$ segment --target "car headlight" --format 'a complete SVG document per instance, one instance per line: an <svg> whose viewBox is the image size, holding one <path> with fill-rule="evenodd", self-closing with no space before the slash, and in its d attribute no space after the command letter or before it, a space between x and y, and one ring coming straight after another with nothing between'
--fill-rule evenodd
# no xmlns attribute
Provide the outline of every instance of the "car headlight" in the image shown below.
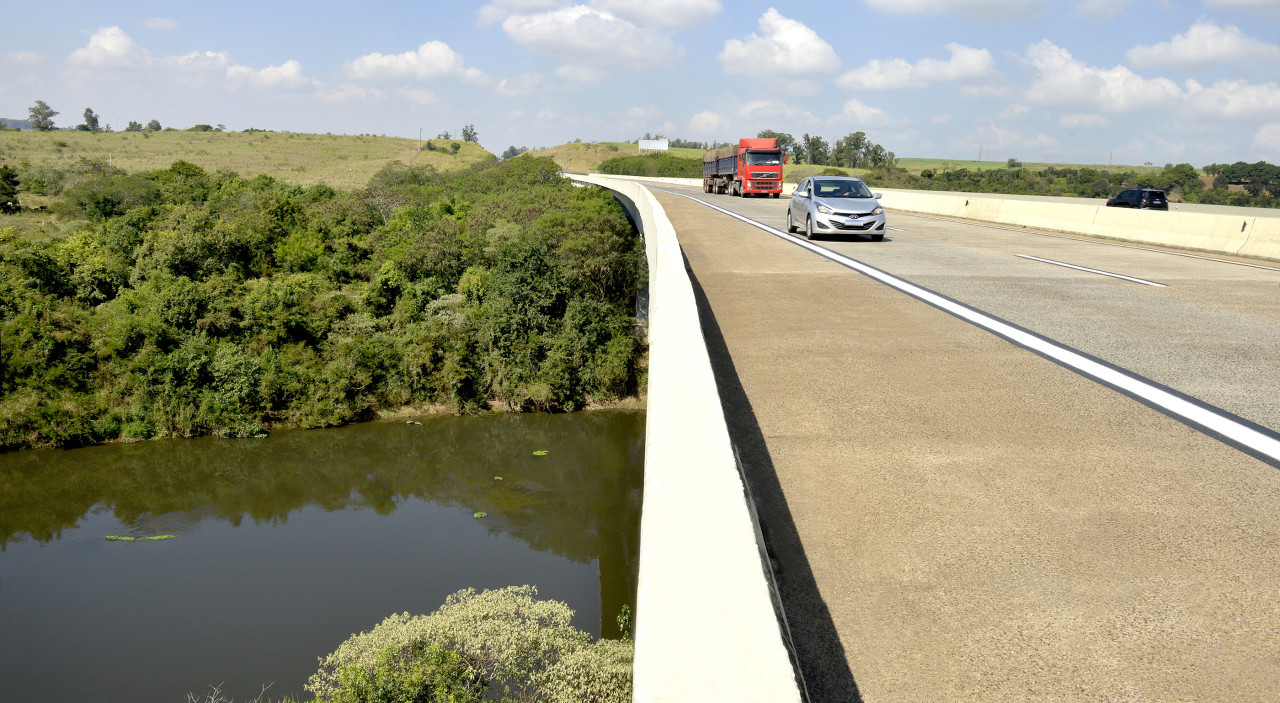
<svg viewBox="0 0 1280 703"><path fill-rule="evenodd" d="M817 207L818 212L822 214L829 214L833 212L832 208L824 204L819 204Z"/></svg>
<svg viewBox="0 0 1280 703"><path fill-rule="evenodd" d="M884 213L884 211L882 207L878 207L872 210L870 214L873 215L880 215Z"/></svg>

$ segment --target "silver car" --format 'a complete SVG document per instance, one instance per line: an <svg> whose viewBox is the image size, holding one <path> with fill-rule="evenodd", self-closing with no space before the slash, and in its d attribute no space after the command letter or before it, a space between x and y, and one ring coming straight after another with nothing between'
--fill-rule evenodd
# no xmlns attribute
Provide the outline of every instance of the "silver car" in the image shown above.
<svg viewBox="0 0 1280 703"><path fill-rule="evenodd" d="M852 177L830 176L818 176L803 179L797 186L788 205L787 228L791 234L802 228L807 240L823 234L868 234L875 241L883 240L886 224L884 211L877 201L881 194L873 194L860 179Z"/></svg>

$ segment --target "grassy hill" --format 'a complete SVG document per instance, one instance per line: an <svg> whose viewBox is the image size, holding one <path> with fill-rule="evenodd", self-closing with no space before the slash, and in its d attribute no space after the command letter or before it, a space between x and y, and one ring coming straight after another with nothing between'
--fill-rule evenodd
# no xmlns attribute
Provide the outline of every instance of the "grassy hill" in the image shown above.
<svg viewBox="0 0 1280 703"><path fill-rule="evenodd" d="M588 173L597 170L600 164L607 160L620 156L631 156L639 154L637 145L623 142L574 142L558 146L526 152L529 156L544 156L552 158L563 170L576 173ZM694 159L700 161L703 153L702 149L674 148L665 152L676 157Z"/></svg>
<svg viewBox="0 0 1280 703"><path fill-rule="evenodd" d="M168 168L174 161L185 160L212 172L225 169L249 178L262 173L287 183L305 186L323 183L339 190L365 187L370 177L390 161L432 165L442 171L457 170L495 157L477 144L455 140L432 139L423 144L417 140L391 137L306 134L282 132L190 132L186 131L93 133L69 131L43 132L23 131L0 131L0 163L15 166L24 161L56 167L68 166L83 159L104 161L130 172ZM460 145L455 154L450 147L454 142Z"/></svg>

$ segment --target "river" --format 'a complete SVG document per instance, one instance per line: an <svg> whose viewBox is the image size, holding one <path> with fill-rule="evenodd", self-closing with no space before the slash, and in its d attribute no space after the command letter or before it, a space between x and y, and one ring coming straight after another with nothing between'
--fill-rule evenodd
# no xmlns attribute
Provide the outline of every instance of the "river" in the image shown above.
<svg viewBox="0 0 1280 703"><path fill-rule="evenodd" d="M644 444L644 413L599 411L559 415L427 416L417 424L388 420L320 431L281 431L259 440L193 439L0 455L0 698L9 703L44 701L165 702L205 696L217 685L224 696L241 701L255 697L266 684L271 700L297 694L322 657L353 633L368 629L390 613L431 613L454 590L534 584L542 597L566 601L576 612L574 625L595 635L618 636L614 618L625 604L634 608Z"/></svg>

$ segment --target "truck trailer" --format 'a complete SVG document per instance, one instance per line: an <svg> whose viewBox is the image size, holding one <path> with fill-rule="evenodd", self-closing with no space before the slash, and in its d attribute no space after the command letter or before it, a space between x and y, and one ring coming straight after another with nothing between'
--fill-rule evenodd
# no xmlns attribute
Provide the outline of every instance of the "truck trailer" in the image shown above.
<svg viewBox="0 0 1280 703"><path fill-rule="evenodd" d="M778 198L782 191L782 168L787 158L778 147L776 138L742 138L738 144L706 151L703 158L703 189L705 193L725 193L745 197L749 195L766 195Z"/></svg>

